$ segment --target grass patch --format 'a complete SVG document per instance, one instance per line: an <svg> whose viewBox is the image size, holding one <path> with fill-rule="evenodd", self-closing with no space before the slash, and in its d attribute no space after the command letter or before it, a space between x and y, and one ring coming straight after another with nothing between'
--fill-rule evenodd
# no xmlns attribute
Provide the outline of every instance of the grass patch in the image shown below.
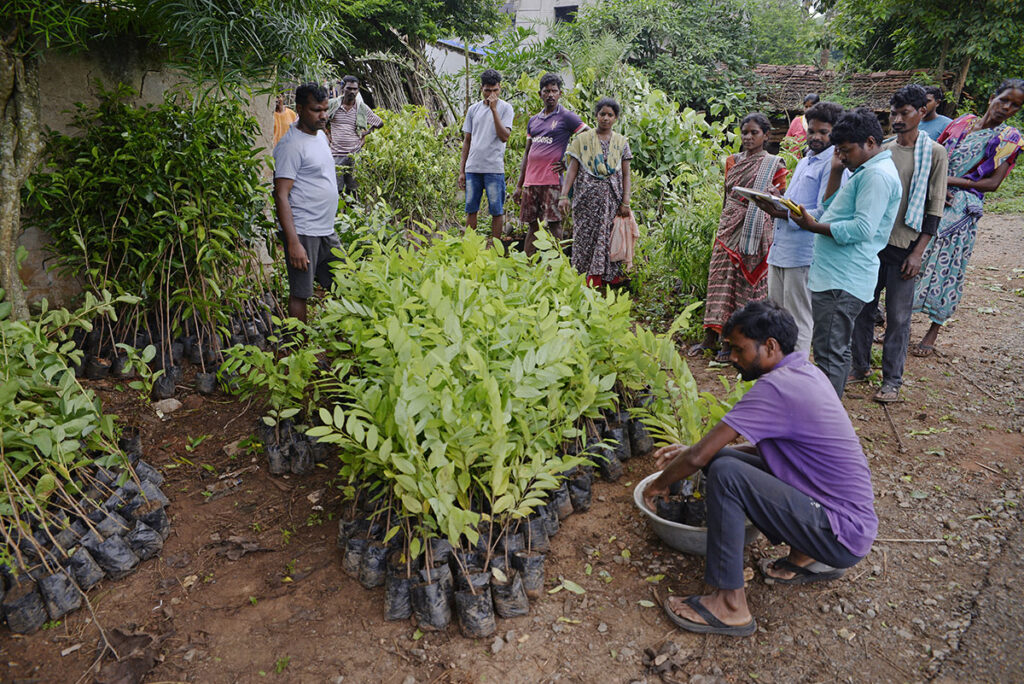
<svg viewBox="0 0 1024 684"><path fill-rule="evenodd" d="M1024 213L1024 171L1017 169L1010 172L997 191L985 197L985 213L1003 214Z"/></svg>

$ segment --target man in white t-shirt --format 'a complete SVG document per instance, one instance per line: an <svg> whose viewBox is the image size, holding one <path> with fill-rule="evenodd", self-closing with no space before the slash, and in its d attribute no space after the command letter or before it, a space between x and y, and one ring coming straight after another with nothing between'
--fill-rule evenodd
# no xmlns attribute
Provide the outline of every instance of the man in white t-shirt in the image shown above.
<svg viewBox="0 0 1024 684"><path fill-rule="evenodd" d="M314 279L326 288L331 283L331 265L336 260L331 250L341 246L333 227L339 200L333 155L324 131L327 122L328 92L317 84L305 84L296 88L295 109L298 117L273 150L275 164L273 196L285 251L289 285L289 316L306 321L307 311L306 300L312 296Z"/></svg>
<svg viewBox="0 0 1024 684"><path fill-rule="evenodd" d="M463 128L465 134L462 148L458 186L466 192L467 225L474 231L477 226L477 216L483 192L487 192L488 210L492 217L492 238L498 238L502 234L506 188L504 172L504 153L513 122L514 110L510 104L500 99L501 76L495 69L487 69L481 75L481 91L482 99L468 108Z"/></svg>

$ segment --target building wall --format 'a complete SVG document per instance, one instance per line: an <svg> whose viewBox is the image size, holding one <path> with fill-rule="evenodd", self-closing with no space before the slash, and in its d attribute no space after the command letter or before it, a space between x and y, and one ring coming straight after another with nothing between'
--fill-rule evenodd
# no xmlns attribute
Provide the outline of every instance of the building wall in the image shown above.
<svg viewBox="0 0 1024 684"><path fill-rule="evenodd" d="M132 101L138 105L162 103L166 90L182 82L180 75L147 63L137 54L125 50L118 53L95 53L75 55L49 53L40 67L40 119L44 128L72 135L76 132L70 125L75 102L95 105L100 87L109 88L119 82L125 82L140 94ZM23 232L18 242L28 250L28 257L21 267L21 277L27 288L26 295L31 306L45 297L52 305L67 306L81 289L80 282L61 278L49 268L46 235L23 219ZM273 101L267 96L258 96L249 104L249 111L259 121L262 134L256 145L270 150L273 137Z"/></svg>
<svg viewBox="0 0 1024 684"><path fill-rule="evenodd" d="M515 25L531 28L537 32L536 40L541 41L550 34L550 26L554 24L556 19L556 9L576 7L595 2L598 0L521 0L509 4L509 9L515 9Z"/></svg>

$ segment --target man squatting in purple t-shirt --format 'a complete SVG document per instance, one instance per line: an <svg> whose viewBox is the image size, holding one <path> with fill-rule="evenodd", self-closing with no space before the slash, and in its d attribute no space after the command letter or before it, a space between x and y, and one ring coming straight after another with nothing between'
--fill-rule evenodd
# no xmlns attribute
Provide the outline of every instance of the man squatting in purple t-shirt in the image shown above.
<svg viewBox="0 0 1024 684"><path fill-rule="evenodd" d="M676 626L692 632L748 636L758 628L747 606L744 590L743 559L745 517L774 544L789 543L788 557L761 561L760 568L767 584L800 584L836 579L868 553L877 533L878 522L873 506L873 492L868 465L848 415L826 375L807 360L807 351L794 351L798 333L793 316L770 300L752 302L732 316L722 330L731 347L731 361L745 379L758 381L706 436L693 446L669 445L656 452L657 467L664 470L644 490L644 503L653 511L657 497L667 497L669 485L703 468L706 477L707 549L705 580L714 590L707 596L669 597L663 607ZM739 435L750 444L727 448Z"/></svg>
<svg viewBox="0 0 1024 684"><path fill-rule="evenodd" d="M529 255L534 253L535 236L540 221L544 220L547 230L560 242L563 238L561 223L563 218L558 207L564 156L570 139L574 134L588 129L579 116L559 105L563 82L560 76L548 72L540 80L540 96L544 106L543 110L529 119L527 129L527 142L513 199L520 205L520 218L529 227L523 250Z"/></svg>

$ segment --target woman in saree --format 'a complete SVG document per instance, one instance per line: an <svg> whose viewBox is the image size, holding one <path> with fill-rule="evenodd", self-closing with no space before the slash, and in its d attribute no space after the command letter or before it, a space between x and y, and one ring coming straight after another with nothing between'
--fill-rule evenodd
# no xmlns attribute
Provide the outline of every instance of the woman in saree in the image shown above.
<svg viewBox="0 0 1024 684"><path fill-rule="evenodd" d="M1020 132L1005 122L1024 106L1024 79L1010 79L1001 83L990 100L985 114L980 118L972 114L962 116L950 123L937 141L948 149L949 169L947 202L937 233L927 249L915 289L914 312L926 312L932 323L920 342L910 348L913 355L924 357L933 355L939 330L955 311L963 291L967 264L972 253L979 220L983 212L984 195L997 189L1013 167L1017 157L1024 145Z"/></svg>
<svg viewBox="0 0 1024 684"><path fill-rule="evenodd" d="M609 247L614 216L629 216L631 150L627 138L611 130L620 113L620 105L612 98L602 98L595 107L596 127L574 137L567 149L570 159L559 200L559 208L563 216L567 215L572 191L573 240L571 254L571 264L582 274L586 275L588 284L595 286L617 284L624 279L620 262L610 262Z"/></svg>
<svg viewBox="0 0 1024 684"><path fill-rule="evenodd" d="M702 342L691 347L687 354L697 356L718 343L722 328L733 312L744 307L748 302L767 298L767 258L773 235L773 219L752 203L731 190L735 187L750 188L764 192L776 190L780 193L785 189L787 167L778 156L768 154L764 148L771 126L765 114L755 112L744 117L741 122L742 151L727 158L725 166L725 190L723 208L711 254L704 319L705 338ZM728 344L723 342L716 360L727 361L729 356Z"/></svg>

